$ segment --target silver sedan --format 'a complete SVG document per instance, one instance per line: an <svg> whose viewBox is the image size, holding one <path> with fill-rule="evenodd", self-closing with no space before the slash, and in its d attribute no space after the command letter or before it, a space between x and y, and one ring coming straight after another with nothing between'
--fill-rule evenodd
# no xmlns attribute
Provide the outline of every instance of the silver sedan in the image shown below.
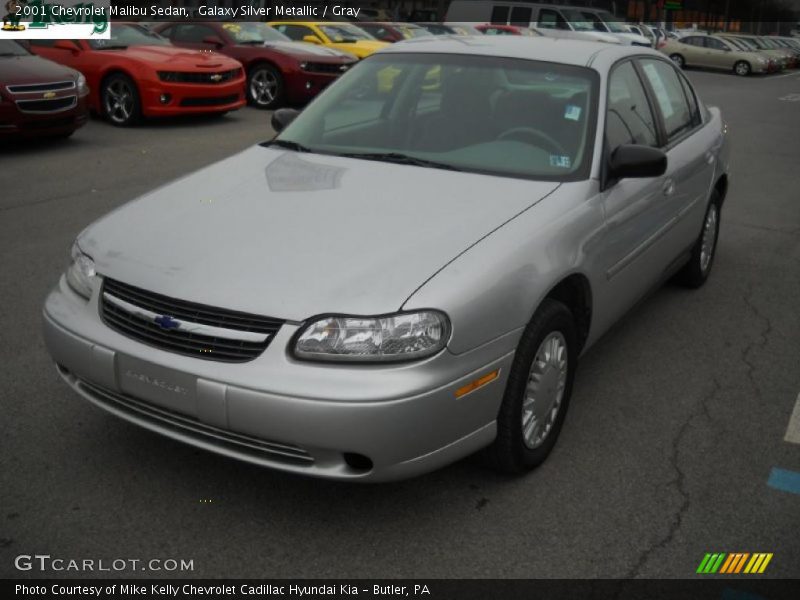
<svg viewBox="0 0 800 600"><path fill-rule="evenodd" d="M519 474L539 465L554 447L566 415L579 357L641 297L672 275L692 288L702 285L711 271L728 180L726 130L719 109L705 106L687 79L665 56L645 48L539 37L422 38L395 45L359 63L300 113L285 108L272 116L278 137L140 197L89 226L76 239L69 268L45 302L43 335L61 376L77 393L109 412L148 429L201 448L283 471L346 480L392 480L431 471L480 450L496 468Z"/></svg>

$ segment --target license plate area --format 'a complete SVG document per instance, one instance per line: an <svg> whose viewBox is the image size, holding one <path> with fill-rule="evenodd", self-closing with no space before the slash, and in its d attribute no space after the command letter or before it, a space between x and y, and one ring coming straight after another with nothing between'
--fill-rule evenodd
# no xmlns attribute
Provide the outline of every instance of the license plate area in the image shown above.
<svg viewBox="0 0 800 600"><path fill-rule="evenodd" d="M196 417L197 413L197 380L195 376L183 373L144 361L133 357L117 354L116 369L116 375L119 388L122 392L131 396L177 412Z"/></svg>

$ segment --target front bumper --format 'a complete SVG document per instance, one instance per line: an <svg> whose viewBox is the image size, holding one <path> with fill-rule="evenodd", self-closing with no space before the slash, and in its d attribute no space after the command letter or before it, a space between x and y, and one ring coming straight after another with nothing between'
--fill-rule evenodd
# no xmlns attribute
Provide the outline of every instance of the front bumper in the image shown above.
<svg viewBox="0 0 800 600"><path fill-rule="evenodd" d="M242 75L236 79L220 84L197 84L154 81L142 86L141 92L142 98L142 111L145 116L171 116L187 114L226 112L239 109L245 105L245 79ZM168 102L161 101L164 95L168 96Z"/></svg>
<svg viewBox="0 0 800 600"><path fill-rule="evenodd" d="M76 106L64 111L33 113L20 111L13 101L0 97L0 138L7 137L42 137L55 136L69 133L85 125L88 121L88 105L85 97L79 97L76 102Z"/></svg>
<svg viewBox="0 0 800 600"><path fill-rule="evenodd" d="M44 309L44 341L64 380L81 395L115 415L172 438L234 458L285 471L334 479L380 481L411 477L447 465L491 443L496 434L495 420L512 360L509 339L500 339L457 357L446 350L428 360L402 365L365 366L327 365L297 362L286 353L287 344L300 324L285 323L262 355L248 363L230 364L177 355L139 343L105 326L98 313L98 291L88 303L73 293L63 279L48 297ZM501 375L485 386L457 399L454 391L497 368Z"/></svg>

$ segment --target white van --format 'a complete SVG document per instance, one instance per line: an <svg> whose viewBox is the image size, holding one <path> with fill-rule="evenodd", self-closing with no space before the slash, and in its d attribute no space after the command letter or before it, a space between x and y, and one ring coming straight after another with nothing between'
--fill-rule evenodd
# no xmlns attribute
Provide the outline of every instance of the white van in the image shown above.
<svg viewBox="0 0 800 600"><path fill-rule="evenodd" d="M522 2L471 0L453 0L448 9L446 20L453 21L501 24L508 24L534 28L545 35L565 38L588 39L612 43L633 44L647 46L651 45L646 38L629 32L608 12L592 8ZM612 28L621 30L616 33Z"/></svg>

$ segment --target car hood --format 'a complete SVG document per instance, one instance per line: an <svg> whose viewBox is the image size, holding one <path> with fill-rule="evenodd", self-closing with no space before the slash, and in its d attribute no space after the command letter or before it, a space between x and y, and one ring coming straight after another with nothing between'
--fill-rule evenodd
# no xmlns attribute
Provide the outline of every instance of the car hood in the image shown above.
<svg viewBox="0 0 800 600"><path fill-rule="evenodd" d="M299 42L279 41L264 42L264 46L295 57L299 59L306 59L310 60L330 58L336 58L353 60L354 56L352 54L335 49L335 48Z"/></svg>
<svg viewBox="0 0 800 600"><path fill-rule="evenodd" d="M144 45L140 46L131 46L123 50L110 50L97 52L119 52L127 58L159 67L184 68L189 67L212 68L233 68L240 66L238 62L222 54L214 52L204 52L172 46Z"/></svg>
<svg viewBox="0 0 800 600"><path fill-rule="evenodd" d="M391 45L389 43L376 40L359 40L355 42L334 42L327 44L328 47L347 52L360 58L364 58L379 50Z"/></svg>
<svg viewBox="0 0 800 600"><path fill-rule="evenodd" d="M612 34L618 37L623 41L629 44L635 44L651 46L652 45L651 40L646 37L642 35L631 32L615 32Z"/></svg>
<svg viewBox="0 0 800 600"><path fill-rule="evenodd" d="M4 85L44 83L76 79L79 72L38 56L28 55L15 57L0 57L0 84Z"/></svg>
<svg viewBox="0 0 800 600"><path fill-rule="evenodd" d="M203 304L298 321L327 312L373 315L395 311L431 276L466 249L556 189L558 184L311 154L303 154L256 146L130 202L90 226L79 236L78 245L95 260L98 273L161 294Z"/></svg>

